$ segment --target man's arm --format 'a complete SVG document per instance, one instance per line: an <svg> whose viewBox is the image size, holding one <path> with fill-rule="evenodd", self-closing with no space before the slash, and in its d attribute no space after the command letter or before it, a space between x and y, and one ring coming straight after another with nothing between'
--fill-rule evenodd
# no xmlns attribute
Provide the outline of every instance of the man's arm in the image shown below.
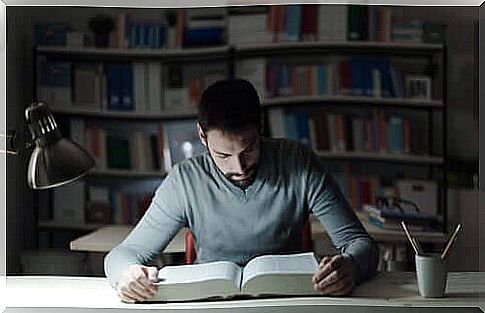
<svg viewBox="0 0 485 313"><path fill-rule="evenodd" d="M342 258L335 258L335 262L328 265L323 263L332 261L328 259L322 260L322 276L331 273L332 267L353 265L353 284L357 284L364 280L373 276L376 272L378 261L378 249L376 244L366 231L348 203L345 199L333 177L327 172L323 164L313 152L309 152L307 166L305 181L307 188L306 193L310 212L316 215L328 233L333 243L342 254Z"/></svg>
<svg viewBox="0 0 485 313"><path fill-rule="evenodd" d="M114 288L116 288L121 275L133 264L146 264L152 260L167 246L170 241L186 223L183 201L181 201L180 187L177 183L178 178L171 174L175 171L175 167L172 172L167 176L156 192L148 209L145 214L123 242L117 246L106 256L104 261L105 273Z"/></svg>

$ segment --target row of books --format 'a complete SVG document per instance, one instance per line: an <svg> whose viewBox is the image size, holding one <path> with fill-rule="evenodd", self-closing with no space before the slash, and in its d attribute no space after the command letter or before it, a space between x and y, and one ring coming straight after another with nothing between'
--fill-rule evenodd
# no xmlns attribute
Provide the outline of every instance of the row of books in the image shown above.
<svg viewBox="0 0 485 313"><path fill-rule="evenodd" d="M135 225L149 207L153 194L151 193L146 193L142 194L138 193L120 191L111 189L105 186L88 186L88 192L86 210L86 223L114 224Z"/></svg>
<svg viewBox="0 0 485 313"><path fill-rule="evenodd" d="M115 169L142 172L164 172L170 170L174 164L203 152L203 147L198 137L195 121L190 120L172 121L159 124L157 131L148 131L125 128L124 130L113 127L109 128L102 125L91 124L86 125L86 120L79 118L71 118L69 122L69 135L72 140L85 148L94 157L97 170Z"/></svg>
<svg viewBox="0 0 485 313"><path fill-rule="evenodd" d="M173 112L180 111L194 111L204 89L213 82L222 79L226 76L224 63L219 63L204 67L199 64L180 66L176 65L164 66L159 62L107 63L76 63L53 61L41 58L39 62L38 93L39 99L45 101L53 107L73 106L97 109L103 111L135 111L139 113L159 113L165 111Z"/></svg>
<svg viewBox="0 0 485 313"><path fill-rule="evenodd" d="M53 220L60 224L76 225L95 224L123 224L134 225L141 217L150 205L153 195L153 191L129 191L104 185L86 183L85 179L77 181L57 188L53 191L52 204L52 211L43 213L43 220ZM41 210L47 210L50 208L46 207Z"/></svg>
<svg viewBox="0 0 485 313"><path fill-rule="evenodd" d="M268 60L265 66L266 94L268 98L273 97L307 95L342 95L376 97L391 97L396 98L419 97L431 99L429 92L418 94L409 90L410 86L406 85L405 81L417 77L416 73L405 73L396 66L391 63L390 58L365 56L353 56L336 58L328 61L314 64L302 63L282 62L274 60ZM431 78L427 77L428 85L432 84ZM426 75L420 75L423 79Z"/></svg>
<svg viewBox="0 0 485 313"><path fill-rule="evenodd" d="M348 151L399 154L424 154L423 144L419 139L422 135L418 127L412 126L409 118L394 114L387 114L382 110L371 110L364 116L346 115L339 113L326 112L322 109L300 110L270 109L268 115L271 136L278 138L290 138L306 144L316 151L322 151L343 152Z"/></svg>
<svg viewBox="0 0 485 313"><path fill-rule="evenodd" d="M382 189L380 177L377 175L368 175L347 171L334 173L333 176L337 182L343 194L353 209L358 211L362 209L363 205L376 205L376 196L382 194Z"/></svg>
<svg viewBox="0 0 485 313"><path fill-rule="evenodd" d="M155 49L166 48L168 47L168 30L165 22L154 20L141 20L135 19L130 15L122 12L115 15L114 43L110 45L119 48Z"/></svg>
<svg viewBox="0 0 485 313"><path fill-rule="evenodd" d="M138 131L133 132L130 137L121 136L112 132L108 132L104 129L96 126L88 127L84 129L84 133L82 133L81 126L84 122L80 119L76 119L71 122L71 129L76 128L76 132L71 132L71 138L86 149L93 157L96 163L96 169L101 170L111 169L130 170L141 172L147 172L162 171L163 167L163 152L160 143L160 138L158 134L145 133Z"/></svg>
<svg viewBox="0 0 485 313"><path fill-rule="evenodd" d="M381 42L396 41L421 42L423 37L423 23L415 19L406 19L393 15L392 8L375 6L349 5L323 5L308 4L304 5L284 5L242 9L236 11L233 7L228 10L221 8L187 9L166 10L164 15L152 18L138 18L135 14L124 12L114 13L114 29L111 36L109 46L120 48L154 49L167 48L184 48L220 45L227 43L236 44L293 41L304 41L329 40L334 41L357 40L368 40ZM41 45L66 45L66 37L71 27L64 23L36 23L35 28L35 43Z"/></svg>

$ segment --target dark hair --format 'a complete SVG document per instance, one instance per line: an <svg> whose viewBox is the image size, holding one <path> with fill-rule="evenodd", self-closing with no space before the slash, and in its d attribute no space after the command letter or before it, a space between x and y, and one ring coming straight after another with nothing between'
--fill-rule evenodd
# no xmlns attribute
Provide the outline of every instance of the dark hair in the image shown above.
<svg viewBox="0 0 485 313"><path fill-rule="evenodd" d="M218 129L222 131L232 133L245 128L254 127L260 129L261 125L261 116L260 101L256 90L252 84L248 81L243 79L225 79L216 82L208 87L202 94L199 105L198 121L204 132L214 129Z"/></svg>

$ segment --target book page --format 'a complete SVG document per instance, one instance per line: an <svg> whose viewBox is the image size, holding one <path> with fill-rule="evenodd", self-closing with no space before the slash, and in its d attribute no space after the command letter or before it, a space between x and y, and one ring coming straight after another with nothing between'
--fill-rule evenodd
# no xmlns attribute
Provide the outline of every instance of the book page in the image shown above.
<svg viewBox="0 0 485 313"><path fill-rule="evenodd" d="M297 275L301 274L306 275L313 275L317 269L318 265L313 252L287 255L268 255L257 257L247 263L243 270L243 277L241 282L241 286L245 285L247 281L257 276L275 274L275 275L282 274L292 274Z"/></svg>
<svg viewBox="0 0 485 313"><path fill-rule="evenodd" d="M213 298L223 298L234 295L239 293L239 288L242 269L234 263L233 262L215 262L202 264L171 266L166 266L159 271L158 278L161 280L156 284L158 287L157 295L149 301L182 301Z"/></svg>
<svg viewBox="0 0 485 313"><path fill-rule="evenodd" d="M212 280L229 280L234 282L238 287L241 275L241 268L233 262L223 261L218 262L213 262L201 264L170 266L166 266L161 269L158 274L159 281L156 285L165 285L185 283L191 283Z"/></svg>

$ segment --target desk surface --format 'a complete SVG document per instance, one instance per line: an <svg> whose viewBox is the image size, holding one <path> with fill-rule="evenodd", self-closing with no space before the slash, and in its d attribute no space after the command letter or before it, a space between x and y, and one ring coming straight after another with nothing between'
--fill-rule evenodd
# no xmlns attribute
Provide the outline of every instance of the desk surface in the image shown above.
<svg viewBox="0 0 485 313"><path fill-rule="evenodd" d="M357 287L349 297L326 297L322 296L239 300L172 303L126 304L121 302L105 278L42 276L7 276L7 291L6 304L7 308L43 307L100 308L130 309L137 310L155 309L167 312L175 311L179 313L195 309L209 312L219 308L218 312L252 312L260 310L275 312L317 312L346 312L361 311L365 307L372 307L365 312L403 312L403 308L432 307L439 306L440 312L463 312L456 309L449 311L443 310L443 306L456 307L477 307L485 308L485 299L480 299L480 295L485 295L485 272L463 273L449 273L446 295L444 298L434 299L421 298L418 294L414 272L381 272L375 278ZM428 312L420 308L419 312ZM416 312L409 310L405 312Z"/></svg>
<svg viewBox="0 0 485 313"><path fill-rule="evenodd" d="M132 228L131 226L119 225L113 226L105 226L89 234L76 239L70 243L71 250L79 251L102 252L108 252L121 242L128 235ZM366 222L364 218L361 218L362 223L371 236L376 240L382 242L407 242L404 232L396 231L384 230ZM421 243L444 243L446 239L446 235L439 232L424 232L418 233L416 232L412 234L419 239ZM185 242L184 237L185 229L182 229L163 251L168 253L181 252L185 252ZM312 218L311 228L313 241L323 240L328 236L323 227L316 218Z"/></svg>

